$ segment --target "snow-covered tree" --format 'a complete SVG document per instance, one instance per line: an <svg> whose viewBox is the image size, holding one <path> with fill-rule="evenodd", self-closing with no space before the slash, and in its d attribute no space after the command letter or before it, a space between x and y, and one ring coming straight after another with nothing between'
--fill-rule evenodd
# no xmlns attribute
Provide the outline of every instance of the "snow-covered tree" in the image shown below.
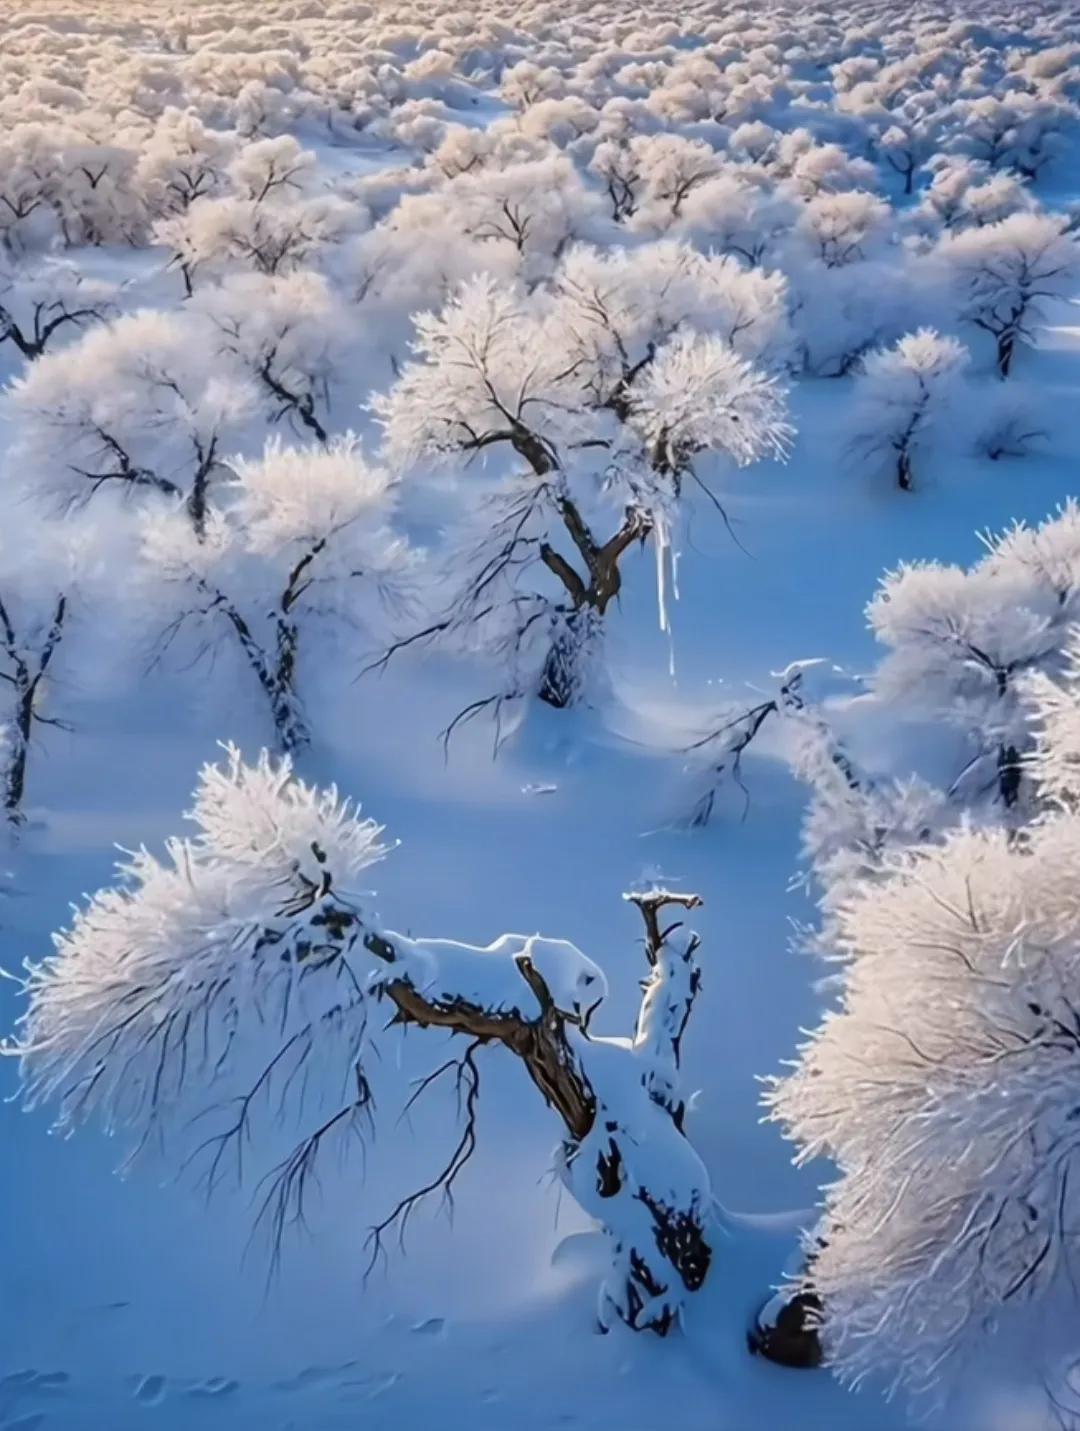
<svg viewBox="0 0 1080 1431"><path fill-rule="evenodd" d="M566 325L568 351L586 365L600 402L618 410L620 392L652 362L656 349L681 327L722 338L742 356L778 371L788 358L791 339L787 318L788 286L782 273L757 266L747 269L726 254L701 254L684 243L662 240L637 249L601 249L579 244L567 251L550 284L558 298L558 317Z"/></svg>
<svg viewBox="0 0 1080 1431"><path fill-rule="evenodd" d="M330 284L320 275L308 269L282 275L234 274L218 285L202 287L192 303L195 311L206 314L216 329L222 350L238 359L263 396L273 421L286 421L293 427L303 429L321 442L329 440L324 418L331 385L341 360L346 327L339 302Z"/></svg>
<svg viewBox="0 0 1080 1431"><path fill-rule="evenodd" d="M0 551L0 723L5 728L0 759L0 787L5 818L16 823L22 820L31 745L40 728L63 723L45 712L50 687L70 620L72 600L70 572L49 532L33 540L11 527L4 535Z"/></svg>
<svg viewBox="0 0 1080 1431"><path fill-rule="evenodd" d="M1033 210L1034 205L1030 190L1014 174L997 172L982 182L968 186L963 198L962 215L964 222L980 227L1000 222L1014 213Z"/></svg>
<svg viewBox="0 0 1080 1431"><path fill-rule="evenodd" d="M914 213L917 226L934 235L943 227L953 231L997 223L1015 213L1036 211L1037 204L1028 184L1011 171L991 171L985 164L951 155L939 155L927 166L934 175Z"/></svg>
<svg viewBox="0 0 1080 1431"><path fill-rule="evenodd" d="M501 97L508 103L524 110L545 98L557 97L565 92L565 83L561 73L553 67L544 67L528 60L520 60L503 73L500 88Z"/></svg>
<svg viewBox="0 0 1080 1431"><path fill-rule="evenodd" d="M974 421L973 439L976 452L995 462L1003 459L1024 457L1044 449L1051 439L1054 428L1052 409L1040 389L1025 385L1015 379L1006 387L1000 388L992 395L975 393L973 397Z"/></svg>
<svg viewBox="0 0 1080 1431"><path fill-rule="evenodd" d="M940 231L941 227L955 229L966 227L972 220L966 205L966 197L971 188L986 179L990 172L987 167L965 157L950 155L936 155L926 166L931 175L930 182L922 192L919 208L915 212L923 217L925 227L931 231Z"/></svg>
<svg viewBox="0 0 1080 1431"><path fill-rule="evenodd" d="M745 813L751 795L743 777L743 758L763 730L783 722L798 729L797 750L826 747L834 770L846 787L859 785L852 762L840 748L821 712L830 678L841 676L844 687L848 684L841 671L821 659L795 661L782 671L773 673L776 682L775 693L749 703L736 701L727 703L710 717L704 732L683 748L693 779L700 789L682 822L691 828L703 828L711 822L722 787L733 783L742 793Z"/></svg>
<svg viewBox="0 0 1080 1431"><path fill-rule="evenodd" d="M778 144L773 166L776 172L789 178L795 189L808 201L820 195L872 189L878 180L877 170L869 161L849 154L841 145L832 143L818 144L807 129L797 129L784 134Z"/></svg>
<svg viewBox="0 0 1080 1431"><path fill-rule="evenodd" d="M287 195L289 190L298 195L305 190L316 167L316 156L312 151L303 149L292 135L283 135L251 142L241 147L228 165L227 174L234 191L257 205L272 197L276 200Z"/></svg>
<svg viewBox="0 0 1080 1431"><path fill-rule="evenodd" d="M838 909L828 952L841 971L838 1003L804 1044L792 1072L771 1087L767 1104L806 1159L826 1155L839 1171L824 1194L823 1218L808 1240L806 1276L797 1290L812 1297L826 1361L846 1381L878 1380L911 1392L945 1391L969 1369L973 1352L992 1357L1053 1390L1076 1355L1070 1331L1078 1312L1071 1229L1077 1215L1074 1059L1080 1048L1076 987L1080 918L1074 893L1080 873L1079 765L1080 691L1075 649L1065 686L1040 677L1029 689L1040 742L1033 766L1043 814L1018 837L1008 829L959 827L940 841L893 852L880 871L852 881Z"/></svg>
<svg viewBox="0 0 1080 1431"><path fill-rule="evenodd" d="M958 101L955 110L956 146L995 169L1002 167L1012 168L1031 179L1036 178L1055 156L1066 150L1076 125L1076 110L1074 104L1046 97L1016 92L1006 96L985 93Z"/></svg>
<svg viewBox="0 0 1080 1431"><path fill-rule="evenodd" d="M714 452L742 466L783 451L788 437L783 389L722 338L678 324L669 332L653 328L664 298L634 284L644 273L585 255L568 266L568 294L517 291L482 278L465 285L441 313L418 317L415 356L391 391L372 400L384 428L390 460L401 468L428 463L466 464L479 453L501 452L518 461L494 486L479 484L474 531L450 561L455 584L447 612L429 632L452 633L504 654L509 668L508 687L480 707L535 692L555 708L570 705L583 696L590 667L585 655L599 640L604 615L621 588L620 562L629 547L653 537L663 578L675 507L697 454ZM596 532L612 505L621 512L608 536ZM607 279L594 292L582 280Z"/></svg>
<svg viewBox="0 0 1080 1431"><path fill-rule="evenodd" d="M14 265L0 272L0 343L10 340L27 361L38 358L59 335L71 336L83 328L110 317L117 290L114 284L83 277L74 265L66 261L49 258L37 262Z"/></svg>
<svg viewBox="0 0 1080 1431"><path fill-rule="evenodd" d="M625 138L604 140L596 146L589 168L604 184L610 205L611 218L620 223L632 217L637 210L640 191L644 181L642 166L637 152Z"/></svg>
<svg viewBox="0 0 1080 1431"><path fill-rule="evenodd" d="M237 653L267 701L280 747L292 751L307 743L308 725L298 688L301 658L319 627L370 628L383 601L403 598L410 560L405 542L390 527L395 495L394 483L387 471L365 460L354 436L348 435L313 448L288 448L272 440L259 460L230 460L231 478L208 511L201 533L173 508L147 517L143 537L144 580L151 606L163 605L167 619L159 651L181 640L202 656L225 645Z"/></svg>
<svg viewBox="0 0 1080 1431"><path fill-rule="evenodd" d="M779 132L770 125L762 121L749 121L738 125L732 130L728 143L728 151L740 160L755 164L766 164L773 155L780 136Z"/></svg>
<svg viewBox="0 0 1080 1431"><path fill-rule="evenodd" d="M28 1008L9 1051L20 1057L26 1103L56 1105L58 1126L70 1131L95 1116L140 1149L166 1128L213 1187L236 1167L265 1107L304 1121L304 1138L264 1184L263 1214L276 1247L331 1147L376 1127L373 1091L383 1066L375 1055L403 1027L432 1027L460 1037L462 1053L422 1079L421 1090L449 1071L455 1076L463 1127L445 1166L371 1229L371 1258L429 1192L452 1193L477 1144L483 1050L498 1047L520 1060L529 1079L563 1124L555 1165L568 1191L602 1227L611 1260L599 1294L598 1320L665 1334L675 1326L710 1269L713 1207L708 1175L684 1133L686 1096L680 1082L681 1041L700 985L698 938L668 911L697 907L697 897L654 890L628 895L644 919L648 973L635 1030L631 1038L598 1038L591 1020L608 992L603 970L562 939L505 934L483 949L447 939L415 939L388 928L369 907L366 871L387 852L382 829L331 787L320 791L299 781L288 762L263 757L251 767L230 747L222 764L203 767L192 812L193 834L170 841L162 859L143 848L120 866L118 885L92 896L56 940L55 953L26 969Z"/></svg>
<svg viewBox="0 0 1080 1431"><path fill-rule="evenodd" d="M902 123L889 125L878 140L878 152L890 169L902 177L904 195L911 196L915 186L915 174L930 152L934 137L926 123Z"/></svg>
<svg viewBox="0 0 1080 1431"><path fill-rule="evenodd" d="M1080 579L1080 512L1071 500L1038 527L1019 524L987 542L985 557L967 569L929 561L906 564L887 574L867 609L870 627L887 651L880 664L852 688L835 687L809 700L801 686L799 705L786 698L785 688L756 710L792 714L800 731L786 745L796 773L812 791L804 853L818 885L827 892L841 887L841 870L854 869L861 876L880 866L886 850L945 831L962 820L1022 827L1038 810L1038 797L1029 775L1034 736L1025 691L1033 676L1061 677L1078 614L1074 591ZM705 754L745 747L752 712L736 712L700 743Z"/></svg>
<svg viewBox="0 0 1080 1431"><path fill-rule="evenodd" d="M724 172L702 183L687 196L682 206L680 219L671 226L670 234L691 242L705 253L716 252L736 257L752 268L776 261L779 256L783 236L789 232L799 215L800 203L771 189L748 184L735 174Z"/></svg>
<svg viewBox="0 0 1080 1431"><path fill-rule="evenodd" d="M194 291L196 274L205 269L219 273L237 265L267 276L291 273L327 247L338 242L357 222L359 211L334 195L287 197L287 188L283 196L272 190L270 198L258 199L233 195L220 198L204 197L193 200L184 212L159 222L155 230L158 240L172 251L172 264L180 271L188 296Z"/></svg>
<svg viewBox="0 0 1080 1431"><path fill-rule="evenodd" d="M968 569L928 561L906 564L886 576L868 608L869 625L888 652L870 680L877 702L908 720L960 732L964 759L956 770L940 773L954 800L971 811L990 804L1022 817L1027 808L1024 754L1030 748L1031 731L1023 696L1024 677L1036 672L1060 674L1069 633L1080 615L1077 604L1080 576L1080 508L1071 500L1054 516L1035 528L1019 524L989 541L986 556Z"/></svg>
<svg viewBox="0 0 1080 1431"><path fill-rule="evenodd" d="M136 178L149 212L155 219L184 212L196 199L223 194L227 186L227 170L236 146L234 138L208 127L194 113L168 108L160 117L140 154Z"/></svg>
<svg viewBox="0 0 1080 1431"><path fill-rule="evenodd" d="M430 212L420 213L406 201L395 210L392 217L360 235L345 249L341 281L350 293L367 344L386 353L391 376L406 358L413 335L413 315L430 308L440 308L452 297L462 282L479 274L488 274L513 284L519 272L520 256L510 245L493 243L463 234L453 213L444 213L439 223Z"/></svg>
<svg viewBox="0 0 1080 1431"><path fill-rule="evenodd" d="M901 490L913 489L915 463L955 411L960 381L968 360L967 350L957 341L925 328L901 338L893 347L874 350L862 359L855 379L851 419L851 446L861 459L887 469Z"/></svg>
<svg viewBox="0 0 1080 1431"><path fill-rule="evenodd" d="M137 152L125 144L92 140L79 136L64 136L60 156L60 171L54 175L50 199L64 243L71 246L141 241L145 234L146 216L136 179Z"/></svg>
<svg viewBox="0 0 1080 1431"><path fill-rule="evenodd" d="M808 201L798 222L797 231L827 268L845 267L871 255L873 245L885 232L889 217L889 206L876 195L858 190L839 192L821 192Z"/></svg>
<svg viewBox="0 0 1080 1431"><path fill-rule="evenodd" d="M20 255L28 249L47 245L57 234L56 217L51 202L60 162L55 131L40 123L17 125L5 135L0 151L0 238L7 254Z"/></svg>
<svg viewBox="0 0 1080 1431"><path fill-rule="evenodd" d="M510 254L530 282L544 278L565 248L576 239L587 239L602 221L602 206L598 195L585 185L574 163L558 152L539 158L509 163L497 168L475 169L457 176L430 195L416 196L404 201L399 223L441 227L449 215L461 231L473 240Z"/></svg>
<svg viewBox="0 0 1080 1431"><path fill-rule="evenodd" d="M680 217L686 200L700 186L719 172L721 165L719 156L708 143L674 134L638 135L630 141L629 147L641 183L640 224L664 229Z"/></svg>
<svg viewBox="0 0 1080 1431"><path fill-rule="evenodd" d="M1037 326L1045 320L1049 301L1070 296L1080 272L1080 251L1064 220L1046 213L1014 213L999 222L947 235L939 251L955 287L962 316L994 338L997 368L1002 378L1008 377L1017 345L1033 343Z"/></svg>
<svg viewBox="0 0 1080 1431"><path fill-rule="evenodd" d="M797 254L786 262L792 297L792 325L798 337L806 371L820 377L845 377L853 372L864 355L875 348L892 344L912 329L912 322L929 316L932 309L919 266L898 257L868 259L830 267L817 258L806 259Z"/></svg>
<svg viewBox="0 0 1080 1431"><path fill-rule="evenodd" d="M211 338L198 322L183 316L147 309L87 332L76 344L40 357L12 387L11 397L17 424L17 440L31 488L56 496L65 505L84 503L104 489L114 489L124 496L154 492L183 503L195 532L201 535L206 522L210 488L221 467L223 449L242 428L254 405L254 395L243 374L221 359L214 361Z"/></svg>

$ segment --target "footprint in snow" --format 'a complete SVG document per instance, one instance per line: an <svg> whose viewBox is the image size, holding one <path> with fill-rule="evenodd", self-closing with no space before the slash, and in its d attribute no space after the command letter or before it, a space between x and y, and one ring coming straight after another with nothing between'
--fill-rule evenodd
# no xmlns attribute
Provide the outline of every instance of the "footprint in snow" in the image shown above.
<svg viewBox="0 0 1080 1431"><path fill-rule="evenodd" d="M145 1405L159 1405L165 1399L167 1386L166 1378L159 1374L150 1374L140 1378L135 1386L134 1395L135 1400Z"/></svg>
<svg viewBox="0 0 1080 1431"><path fill-rule="evenodd" d="M297 1391L312 1387L341 1382L347 1378L349 1374L355 1372L358 1364L355 1360L336 1366L316 1366L305 1368L292 1377L274 1383L274 1389L280 1391Z"/></svg>
<svg viewBox="0 0 1080 1431"><path fill-rule="evenodd" d="M401 1379L400 1373L395 1372L386 1377L370 1392L369 1399L373 1399L391 1390Z"/></svg>
<svg viewBox="0 0 1080 1431"><path fill-rule="evenodd" d="M433 1336L442 1333L445 1327L445 1319L438 1317L432 1317L415 1324L411 1329L413 1333Z"/></svg>
<svg viewBox="0 0 1080 1431"><path fill-rule="evenodd" d="M63 1371L43 1372L29 1367L0 1377L0 1389L24 1391L60 1391L70 1380L69 1374Z"/></svg>
<svg viewBox="0 0 1080 1431"><path fill-rule="evenodd" d="M239 1381L216 1377L189 1385L184 1393L191 1398L203 1399L210 1398L216 1399L231 1396L238 1390L240 1385Z"/></svg>

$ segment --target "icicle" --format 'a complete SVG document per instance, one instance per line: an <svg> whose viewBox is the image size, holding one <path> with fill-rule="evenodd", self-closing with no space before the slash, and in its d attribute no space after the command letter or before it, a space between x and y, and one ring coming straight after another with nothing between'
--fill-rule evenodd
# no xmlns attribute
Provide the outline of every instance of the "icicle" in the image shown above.
<svg viewBox="0 0 1080 1431"><path fill-rule="evenodd" d="M668 564L670 560L673 594L677 600L677 561L671 546L671 537L666 515L657 514L654 520L653 540L656 557L656 573L659 628L668 637L669 657L669 674L674 679L676 674L674 644L668 604Z"/></svg>
<svg viewBox="0 0 1080 1431"><path fill-rule="evenodd" d="M667 607L666 573L666 555L669 548L670 539L665 517L658 516L655 521L654 530L654 542L656 562L657 597L660 630L666 633L670 631L670 625Z"/></svg>

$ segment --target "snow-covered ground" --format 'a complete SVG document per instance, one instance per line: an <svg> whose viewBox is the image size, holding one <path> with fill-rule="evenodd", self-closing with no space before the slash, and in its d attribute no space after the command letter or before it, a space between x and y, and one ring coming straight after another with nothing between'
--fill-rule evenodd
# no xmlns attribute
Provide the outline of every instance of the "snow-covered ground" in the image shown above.
<svg viewBox="0 0 1080 1431"><path fill-rule="evenodd" d="M402 1121L387 1107L371 1146L323 1167L320 1190L269 1279L267 1246L251 1235L258 1177L275 1161L273 1145L250 1150L253 1178L205 1198L194 1179L151 1153L123 1180L113 1174L125 1150L92 1126L70 1140L48 1137L48 1111L19 1109L14 1060L3 1060L0 1120L0 1431L126 1431L130 1428L324 1431L346 1427L660 1431L676 1418L685 1431L891 1428L910 1424L905 1404L844 1390L824 1372L790 1371L746 1355L745 1328L791 1261L825 1171L792 1167L792 1149L761 1116L759 1078L777 1072L823 1007L819 967L791 948L792 922L814 918L813 896L795 886L805 792L790 773L781 728L765 727L703 830L684 827L701 778L683 751L729 707L750 707L791 661L818 657L859 675L879 659L862 612L884 571L918 558L969 564L982 553L978 533L1043 518L1074 491L1080 440L1070 414L1080 399L1080 328L1069 300L1059 298L1016 368L1051 413L1051 437L1038 454L992 462L944 439L928 450L910 495L850 454L851 381L801 373L791 378L792 451L724 478L723 499L731 531L699 500L678 533L678 593L660 630L654 552L634 547L606 627L612 687L598 711L534 709L494 759L492 726L477 719L444 745L440 735L461 708L491 689L475 664L438 649L361 677L345 642L306 675L314 741L299 761L305 778L354 794L402 845L373 874L380 910L397 929L484 943L511 928L570 940L604 968L612 992L598 1019L602 1035L632 1027L642 967L638 925L621 892L654 879L699 895L704 985L685 1046L686 1084L700 1091L688 1127L721 1206L712 1272L681 1333L667 1339L595 1329L598 1238L550 1172L559 1128L510 1057L486 1049L478 1149L457 1184L452 1219L433 1200L410 1223L407 1242L365 1279L367 1229L446 1157L457 1136L454 1097L433 1092ZM253 755L270 737L263 711L231 666L148 668L140 645L118 678L99 674L109 640L143 642L136 616L116 617L115 639L95 630L86 657L58 676L51 706L72 729L40 729L33 746L24 824L2 862L0 966L42 957L73 902L109 881L117 845L154 847L177 830L199 767L226 738ZM412 154L382 113L373 140L287 105L271 125L315 149L319 183L388 172ZM85 275L133 285L122 306L180 307L182 286L163 246L127 248L116 239L64 253ZM125 30L120 9L41 6L41 26L87 28L163 75L178 62L181 19L159 28L149 2ZM483 57L466 53L467 15L452 24L463 84L427 116L482 128L511 112ZM923 1424L951 1431L1022 1431L1043 1425L1041 1408L986 1376L987 1389ZM327 421L332 431L373 429L359 402L393 378L378 338L363 338L360 363L335 379ZM739 22L703 5L688 19L641 12L661 69ZM571 0L514 19L514 44L558 49L580 16ZM289 49L289 35L332 7L362 27L368 6L278 5L265 48ZM452 502L421 487L404 498L405 521L429 543ZM410 1032L395 1084L444 1058L442 1034ZM581 8L583 53L598 49L613 6ZM800 6L774 14L780 56L800 45ZM26 530L25 469L12 473L11 531ZM1063 207L1072 192L1067 164L1046 177L1046 202ZM866 5L864 51L875 54L891 20ZM145 595L116 540L114 585ZM15 981L0 983L3 1027L21 1010ZM488 21L478 53L498 48L498 25ZM0 352L12 378L24 369L9 343ZM392 25L425 19L398 5ZM706 120L686 127L719 145ZM9 409L3 430L13 442L21 433ZM15 9L0 5L0 26L15 26ZM990 359L970 334L980 372ZM1033 9L1027 23L1054 32Z"/></svg>

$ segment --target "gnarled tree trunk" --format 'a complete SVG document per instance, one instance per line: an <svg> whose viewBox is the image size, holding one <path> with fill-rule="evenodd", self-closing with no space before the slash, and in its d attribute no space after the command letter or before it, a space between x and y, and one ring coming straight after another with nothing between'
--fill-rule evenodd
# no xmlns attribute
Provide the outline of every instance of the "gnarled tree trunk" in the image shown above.
<svg viewBox="0 0 1080 1431"><path fill-rule="evenodd" d="M587 1015L577 1018L558 1007L541 973L524 954L514 960L541 1013L531 1019L517 1010L489 1009L462 998L434 998L417 988L409 974L395 978L394 966L410 962L398 935L368 929L361 934L365 948L389 968L379 982L380 992L394 1003L398 1022L451 1029L481 1044L497 1042L522 1060L531 1080L562 1120L566 1133L557 1157L562 1180L577 1201L602 1224L611 1255L611 1268L600 1291L598 1320L605 1331L615 1316L632 1328L666 1335L679 1320L687 1295L701 1289L711 1264L711 1197L707 1173L684 1135L685 1100L679 1086L682 1038L701 982L695 955L700 941L677 921L664 927L664 911L673 905L692 910L700 904L698 897L656 891L627 895L645 918L648 975L632 1049L587 1037ZM640 1061L640 1096L628 1096L623 1056ZM609 1059L620 1059L617 1077L611 1078Z"/></svg>

